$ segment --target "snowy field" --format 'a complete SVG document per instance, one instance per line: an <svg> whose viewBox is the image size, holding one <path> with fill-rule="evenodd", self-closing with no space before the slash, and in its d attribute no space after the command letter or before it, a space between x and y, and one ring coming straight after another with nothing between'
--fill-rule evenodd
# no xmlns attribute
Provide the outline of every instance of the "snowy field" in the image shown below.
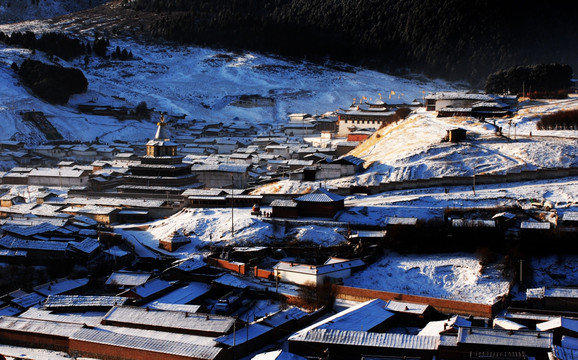
<svg viewBox="0 0 578 360"><path fill-rule="evenodd" d="M408 294L472 302L486 304L493 304L499 297L507 294L509 290L509 277L502 274L500 264L492 264L483 270L479 260L470 254L401 255L394 253L389 253L367 269L356 274L350 278L344 279L344 284L350 286Z"/></svg>

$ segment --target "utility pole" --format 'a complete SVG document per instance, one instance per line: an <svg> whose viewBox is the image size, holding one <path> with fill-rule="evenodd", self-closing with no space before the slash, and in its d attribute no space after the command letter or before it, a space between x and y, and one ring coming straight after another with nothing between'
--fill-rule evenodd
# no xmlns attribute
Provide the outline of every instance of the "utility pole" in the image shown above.
<svg viewBox="0 0 578 360"><path fill-rule="evenodd" d="M234 178L232 174L231 178L232 182L231 187L231 227L232 240L234 240Z"/></svg>

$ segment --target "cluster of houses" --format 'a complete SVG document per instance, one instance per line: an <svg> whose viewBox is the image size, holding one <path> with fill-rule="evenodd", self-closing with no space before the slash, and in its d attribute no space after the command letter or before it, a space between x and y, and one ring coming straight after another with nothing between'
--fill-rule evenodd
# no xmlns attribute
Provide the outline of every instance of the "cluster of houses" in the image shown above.
<svg viewBox="0 0 578 360"><path fill-rule="evenodd" d="M518 100L516 95L505 95L483 94L472 92L440 92L431 94L425 97L425 107L427 111L436 111L439 117L467 116L484 119L490 117L501 117L510 116L517 111Z"/></svg>
<svg viewBox="0 0 578 360"><path fill-rule="evenodd" d="M202 360L248 358L253 359L369 359L480 359L509 360L574 359L578 353L578 322L573 315L578 311L578 292L572 288L532 288L527 290L525 299L519 299L506 309L501 306L485 305L351 288L348 294L341 285L331 285L335 303L310 308L301 286L318 287L328 281L334 284L366 266L362 260L330 257L322 264L316 265L283 258L269 271L246 268L244 263L197 256L172 262L155 271L117 270L103 277L63 278L27 289L20 289L0 296L0 342L13 345L64 351L74 356L110 359L197 359ZM238 249L248 253L252 249ZM449 305L456 311L447 311Z"/></svg>
<svg viewBox="0 0 578 360"><path fill-rule="evenodd" d="M348 258L329 256L323 262L307 261L267 248L228 248L226 256L194 257L177 260L165 255L163 261L146 266L137 263L134 250L109 228L111 224L144 222L151 219L167 217L187 207L249 207L254 204L270 204L270 217L286 222L299 217L332 218L345 209L344 197L321 187L307 194L253 195L248 189L254 183L286 178L305 181L319 181L356 174L363 169L363 160L346 153L382 126L398 120L395 109L418 107L420 103L389 105L382 101L361 103L325 116L294 113L280 134L252 137L256 129L237 120L229 125L174 121L173 125L160 119L154 138L142 145L46 145L18 153L19 143L1 142L2 154L26 155L29 160L0 175L0 262L21 265L78 264L107 276L64 278L16 290L0 296L0 343L64 351L72 356L111 359L258 359L487 359L502 360L578 359L578 292L571 288L529 288L525 298L504 309L504 303L485 305L351 288L340 285L343 279L368 266L360 245L377 246L385 241L387 231L362 229L347 235L351 243L359 245L358 257ZM501 104L511 99L473 95L437 94L426 97L426 109L448 114L482 117L506 115L510 110ZM521 231L541 236L553 223L533 221L504 212L489 220L453 216L445 219L456 237L474 233L491 237L518 222ZM304 295L303 288L320 288L329 284L337 303L313 308ZM171 252L191 241L182 231L175 231L159 241L160 248ZM389 229L416 226L416 218L386 218L381 225ZM578 227L577 213L566 212L561 222L571 227ZM319 134L319 146L313 146L296 138ZM32 166L46 158L58 159L53 168ZM33 202L25 190L30 184L40 189ZM45 188L69 188L66 197ZM181 135L169 138L169 127ZM450 142L464 134L451 132ZM320 248L310 257L322 257ZM104 272L103 267L122 270Z"/></svg>

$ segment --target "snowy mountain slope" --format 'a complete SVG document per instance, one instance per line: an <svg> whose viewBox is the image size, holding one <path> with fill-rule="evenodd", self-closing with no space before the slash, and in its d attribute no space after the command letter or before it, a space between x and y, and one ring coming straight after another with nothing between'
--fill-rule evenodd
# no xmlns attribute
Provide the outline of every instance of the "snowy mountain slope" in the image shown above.
<svg viewBox="0 0 578 360"><path fill-rule="evenodd" d="M423 91L436 91L455 88L450 84L440 81L409 80L362 69L336 68L334 64L328 67L305 62L294 62L253 53L236 53L193 47L146 45L129 40L111 39L110 49L117 47L131 49L137 60L120 62L92 57L86 66L82 58L68 63L60 59L59 64L80 68L89 80L88 93L73 96L67 107L57 107L44 103L21 89L17 78L7 67L13 62L19 64L28 57L43 59L42 54L0 45L0 60L5 66L3 74L8 83L0 96L6 95L6 105L18 111L33 108L46 112L56 128L63 131L67 139L87 141L99 137L101 141L112 141L119 138L130 138L140 142L150 136L150 127L144 126L141 133L137 125L122 123L110 118L78 115L74 105L86 103L133 107L143 100L150 107L173 114L187 114L189 119L204 119L211 122L229 122L236 117L254 124L260 129L274 127L286 122L288 113L299 112L322 113L350 105L354 97L360 100L362 96L377 98L379 93L389 93L392 89L401 95L395 101L409 101L422 96ZM0 26L0 31L6 32L32 30L39 32L49 28L45 22L35 21L20 24ZM270 100L270 106L242 107L232 105L241 95L257 95ZM15 121L13 115L0 113L0 121ZM5 139L11 138L17 131L7 131L0 136Z"/></svg>

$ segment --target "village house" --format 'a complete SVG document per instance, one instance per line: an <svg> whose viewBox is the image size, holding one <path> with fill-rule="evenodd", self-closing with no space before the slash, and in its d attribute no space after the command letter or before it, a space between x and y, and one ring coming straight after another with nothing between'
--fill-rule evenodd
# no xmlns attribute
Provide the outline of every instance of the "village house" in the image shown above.
<svg viewBox="0 0 578 360"><path fill-rule="evenodd" d="M136 304L143 304L153 300L167 293L172 290L177 286L176 282L169 282L159 278L153 278L146 282L128 289L116 295L119 296L130 298L129 302Z"/></svg>
<svg viewBox="0 0 578 360"><path fill-rule="evenodd" d="M249 181L249 174L248 170L250 165L246 164L196 164L191 167L191 172L196 175L199 182L211 187L220 188L233 187L237 189L242 189L246 188Z"/></svg>
<svg viewBox="0 0 578 360"><path fill-rule="evenodd" d="M298 203L298 210L299 216L310 217L322 217L333 218L337 212L344 209L344 201L345 197L334 194L323 188L318 188L318 189L308 194L293 199Z"/></svg>
<svg viewBox="0 0 578 360"><path fill-rule="evenodd" d="M28 184L31 185L46 186L69 187L83 187L88 185L88 181L91 170L70 168L39 168L31 170L28 174Z"/></svg>
<svg viewBox="0 0 578 360"><path fill-rule="evenodd" d="M461 359L469 354L496 354L509 352L511 354L523 352L526 356L533 357L537 360L545 360L549 359L548 354L551 350L553 343L553 337L551 333L537 331L523 330L518 331L476 327L470 327L468 328L460 327L457 334L444 334L440 335L439 344L439 357L446 359Z"/></svg>
<svg viewBox="0 0 578 360"><path fill-rule="evenodd" d="M298 203L292 200L274 199L270 205L272 209L271 217L276 218L297 218L299 215L297 207Z"/></svg>
<svg viewBox="0 0 578 360"><path fill-rule="evenodd" d="M173 231L173 232L164 237L159 240L159 247L170 252L172 252L185 245L190 243L191 241L189 237L184 235L181 231Z"/></svg>
<svg viewBox="0 0 578 360"><path fill-rule="evenodd" d="M118 291L130 288L141 285L145 283L151 278L152 274L148 272L136 271L119 270L119 271L112 273L108 278L105 283L106 288L114 289Z"/></svg>
<svg viewBox="0 0 578 360"><path fill-rule="evenodd" d="M102 321L102 325L122 326L143 329L162 331L169 331L178 334L186 334L211 337L223 335L233 331L233 327L237 320L233 317L212 314L188 313L177 311L160 311L137 307L125 306L121 306L112 308Z"/></svg>
<svg viewBox="0 0 578 360"><path fill-rule="evenodd" d="M425 97L426 104L425 105L427 111L439 111L446 108L453 109L469 109L470 114L471 112L472 104L482 101L492 101L496 98L490 95L473 93L459 92L440 92L436 93L430 94Z"/></svg>
<svg viewBox="0 0 578 360"><path fill-rule="evenodd" d="M303 285L318 285L323 284L326 279L332 279L338 281L344 278L350 277L353 269L357 269L365 265L361 260L331 259L322 265L310 265L293 262L282 261L274 266L274 273L281 281L291 283Z"/></svg>
<svg viewBox="0 0 578 360"><path fill-rule="evenodd" d="M338 120L338 128L337 137L346 137L351 133L360 130L378 130L382 125L397 121L399 119L395 112L389 109L385 105L380 107L368 106L364 104L353 105L347 109L341 109L337 112Z"/></svg>
<svg viewBox="0 0 578 360"><path fill-rule="evenodd" d="M290 147L286 145L269 145L265 147L267 154L272 155L278 156L284 159L288 159L292 156L291 155Z"/></svg>

